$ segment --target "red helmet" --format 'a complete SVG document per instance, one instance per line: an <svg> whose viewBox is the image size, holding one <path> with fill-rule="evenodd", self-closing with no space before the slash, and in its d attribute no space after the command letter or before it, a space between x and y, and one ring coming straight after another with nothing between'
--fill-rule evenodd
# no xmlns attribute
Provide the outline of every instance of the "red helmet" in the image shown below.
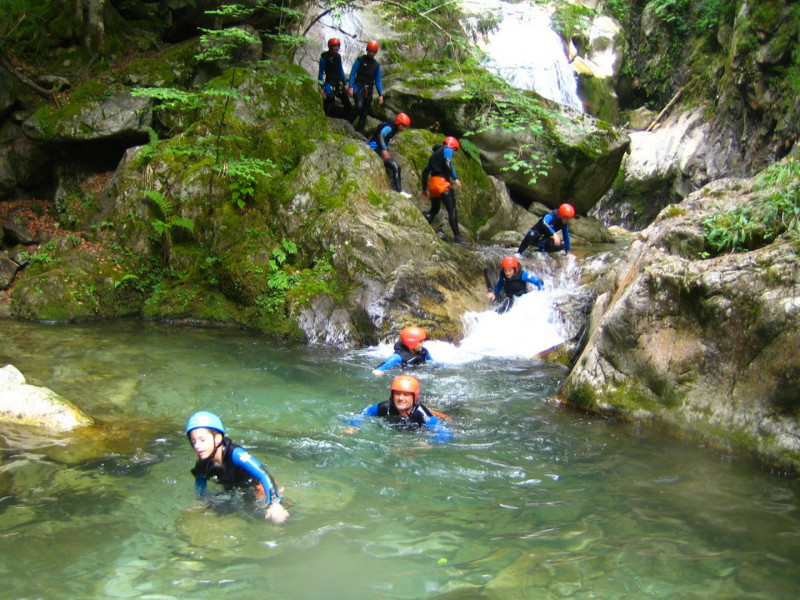
<svg viewBox="0 0 800 600"><path fill-rule="evenodd" d="M517 269L519 265L518 260L513 256L507 256L502 259L501 266L503 269L510 268Z"/></svg>
<svg viewBox="0 0 800 600"><path fill-rule="evenodd" d="M369 52L375 52L377 53L379 49L379 45L377 41L371 40L367 42L366 49Z"/></svg>
<svg viewBox="0 0 800 600"><path fill-rule="evenodd" d="M394 124L397 125L403 125L407 127L411 125L411 120L409 116L405 113L400 113L395 117Z"/></svg>
<svg viewBox="0 0 800 600"><path fill-rule="evenodd" d="M330 49L334 46L341 46L341 41L337 38L330 38L327 43L329 49Z"/></svg>
<svg viewBox="0 0 800 600"><path fill-rule="evenodd" d="M424 329L414 326L410 326L402 329L400 333L400 338L402 343L411 350L413 350L422 342L427 339L427 335Z"/></svg>
<svg viewBox="0 0 800 600"><path fill-rule="evenodd" d="M419 382L415 377L407 375L398 375L393 381L390 388L391 392L399 391L402 392L409 392L413 394L414 398L414 403L416 403L418 399L420 388ZM390 393L390 399L393 394Z"/></svg>
<svg viewBox="0 0 800 600"><path fill-rule="evenodd" d="M460 144L457 138L450 136L444 138L443 145L449 148L457 150L460 148Z"/></svg>
<svg viewBox="0 0 800 600"><path fill-rule="evenodd" d="M565 203L559 206L558 213L559 218L563 219L564 218L573 218L575 215L575 209L571 204Z"/></svg>

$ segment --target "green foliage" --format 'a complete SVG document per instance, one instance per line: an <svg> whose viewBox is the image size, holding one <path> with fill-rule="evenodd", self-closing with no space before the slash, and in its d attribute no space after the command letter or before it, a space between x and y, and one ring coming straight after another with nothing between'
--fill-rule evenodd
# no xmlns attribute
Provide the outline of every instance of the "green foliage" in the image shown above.
<svg viewBox="0 0 800 600"><path fill-rule="evenodd" d="M595 10L581 4L563 1L560 1L557 5L551 19L553 29L560 34L567 40L573 39L579 35L583 37L590 28L592 20L595 15Z"/></svg>
<svg viewBox="0 0 800 600"><path fill-rule="evenodd" d="M704 220L703 225L707 243L718 252L744 251L772 241L781 235L786 234L800 252L800 162L793 158L782 162L773 164L760 175L753 187L753 191L760 194L755 201L743 207L737 207L717 214Z"/></svg>
<svg viewBox="0 0 800 600"><path fill-rule="evenodd" d="M733 0L701 0L696 6L694 10L695 15L692 21L694 31L700 35L715 32L721 22L731 14L735 7Z"/></svg>
<svg viewBox="0 0 800 600"><path fill-rule="evenodd" d="M271 177L276 167L274 163L267 159L261 159L250 157L244 157L232 160L219 167L220 172L230 181L229 186L233 203L240 209L244 208L248 200L252 199L255 192L258 179Z"/></svg>

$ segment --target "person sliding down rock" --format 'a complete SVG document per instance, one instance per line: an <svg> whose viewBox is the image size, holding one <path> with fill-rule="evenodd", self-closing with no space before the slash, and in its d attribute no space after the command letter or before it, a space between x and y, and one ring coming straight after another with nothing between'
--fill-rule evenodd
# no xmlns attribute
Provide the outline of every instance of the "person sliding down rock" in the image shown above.
<svg viewBox="0 0 800 600"><path fill-rule="evenodd" d="M548 212L527 232L517 252L520 257L529 246L535 245L539 251L548 252L555 252L563 249L567 255L571 255L569 228L569 220L575 216L575 209L571 204L565 203L560 205L558 209ZM560 230L563 235L563 242L557 235Z"/></svg>
<svg viewBox="0 0 800 600"><path fill-rule="evenodd" d="M516 257L512 256L507 256L502 259L500 276L493 290L487 291L487 297L490 301L495 302L499 293L503 291L505 295L505 299L498 303L494 309L496 312L503 313L509 310L513 305L516 298L528 293L527 283L533 284L540 291L544 289L543 282L528 271L522 270Z"/></svg>

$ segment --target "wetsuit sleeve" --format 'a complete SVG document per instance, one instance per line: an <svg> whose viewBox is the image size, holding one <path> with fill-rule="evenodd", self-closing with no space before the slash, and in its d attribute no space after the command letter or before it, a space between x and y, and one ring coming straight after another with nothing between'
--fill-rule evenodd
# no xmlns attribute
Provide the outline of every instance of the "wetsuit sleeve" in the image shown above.
<svg viewBox="0 0 800 600"><path fill-rule="evenodd" d="M542 281L529 272L524 270L522 273L522 280L529 283L537 287L540 291L544 289L544 285Z"/></svg>
<svg viewBox="0 0 800 600"><path fill-rule="evenodd" d="M368 416L375 417L379 416L378 411L379 403L375 404L363 409L361 412L353 417L348 421L348 425L355 427L361 427L363 422L364 418Z"/></svg>
<svg viewBox="0 0 800 600"><path fill-rule="evenodd" d="M430 174L432 168L430 160L429 160L423 170L422 175L422 190L423 192L427 190L428 182Z"/></svg>
<svg viewBox="0 0 800 600"><path fill-rule="evenodd" d="M458 175L452 162L453 156L453 150L447 146L443 152L443 156L445 163L445 165L450 172L452 180L458 180Z"/></svg>
<svg viewBox="0 0 800 600"><path fill-rule="evenodd" d="M387 125L381 128L378 135L377 143L379 152L380 151L388 149L388 144L386 141L385 137L392 131L391 127Z"/></svg>
<svg viewBox="0 0 800 600"><path fill-rule="evenodd" d="M434 362L434 360L427 348L423 348L423 352L426 362Z"/></svg>
<svg viewBox="0 0 800 600"><path fill-rule="evenodd" d="M326 61L323 55L319 62L319 68L318 81L320 88L324 87L325 79L325 73Z"/></svg>
<svg viewBox="0 0 800 600"><path fill-rule="evenodd" d="M268 503L279 502L282 500L272 478L259 461L248 452L240 447L236 447L231 456L234 465L242 468L249 474L254 477L260 482L264 489L268 499Z"/></svg>
<svg viewBox="0 0 800 600"><path fill-rule="evenodd" d="M375 78L375 87L378 92L378 96L383 96L381 66L380 68L380 64L377 68Z"/></svg>
<svg viewBox="0 0 800 600"><path fill-rule="evenodd" d="M382 363L375 369L381 371L386 371L402 363L402 359L401 355L397 353L393 353Z"/></svg>
<svg viewBox="0 0 800 600"><path fill-rule="evenodd" d="M451 441L453 438L453 434L449 426L443 421L434 415L430 417L426 423L426 427L433 433L435 434L433 441L436 443L445 443Z"/></svg>
<svg viewBox="0 0 800 600"><path fill-rule="evenodd" d="M493 290L494 295L497 296L502 288L503 286L503 281L502 272L498 280L498 281Z"/></svg>
<svg viewBox="0 0 800 600"><path fill-rule="evenodd" d="M356 60L351 69L349 81L349 87L354 88L356 75L360 66L360 59L356 59Z"/></svg>
<svg viewBox="0 0 800 600"><path fill-rule="evenodd" d="M570 235L569 230L569 225L568 223L563 226L562 233L564 248L565 252L568 253L571 251Z"/></svg>
<svg viewBox="0 0 800 600"><path fill-rule="evenodd" d="M205 494L207 487L207 479L203 476L195 476L195 489L199 497Z"/></svg>
<svg viewBox="0 0 800 600"><path fill-rule="evenodd" d="M342 83L345 83L347 80L344 70L343 65L343 61L340 60L340 65L339 63L340 69L340 79Z"/></svg>
<svg viewBox="0 0 800 600"><path fill-rule="evenodd" d="M556 231L553 227L553 216L550 212L543 217L542 221L544 225L547 229L551 235L555 235Z"/></svg>

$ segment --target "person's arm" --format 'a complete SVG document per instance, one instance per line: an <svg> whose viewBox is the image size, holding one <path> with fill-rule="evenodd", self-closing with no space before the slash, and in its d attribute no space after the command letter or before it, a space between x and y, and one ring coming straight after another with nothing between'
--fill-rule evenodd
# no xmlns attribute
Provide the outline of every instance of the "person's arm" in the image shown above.
<svg viewBox="0 0 800 600"><path fill-rule="evenodd" d="M423 347L422 352L426 362L435 362L432 356L427 348Z"/></svg>
<svg viewBox="0 0 800 600"><path fill-rule="evenodd" d="M382 103L383 99L382 76L381 72L381 68L382 67L378 66L375 77L375 87L378 92L379 96L379 102Z"/></svg>
<svg viewBox="0 0 800 600"><path fill-rule="evenodd" d="M552 225L553 225L553 216L550 212L543 217L542 221L545 226L549 232L550 236L554 235L556 232Z"/></svg>
<svg viewBox="0 0 800 600"><path fill-rule="evenodd" d="M344 70L343 65L343 61L340 59L339 63L340 69L340 79L343 84L346 88L348 83Z"/></svg>
<svg viewBox="0 0 800 600"><path fill-rule="evenodd" d="M232 461L235 466L243 468L246 472L258 480L263 487L266 494L268 503L276 502L280 502L282 499L274 482L271 476L259 461L248 452L240 447L236 447L232 454Z"/></svg>
<svg viewBox="0 0 800 600"><path fill-rule="evenodd" d="M198 495L202 497L205 493L207 489L207 479L203 476L195 476L195 489Z"/></svg>
<svg viewBox="0 0 800 600"><path fill-rule="evenodd" d="M429 160L422 172L422 196L428 194L428 184L430 173L432 168Z"/></svg>
<svg viewBox="0 0 800 600"><path fill-rule="evenodd" d="M378 411L379 403L375 404L363 409L362 411L348 420L347 424L352 427L360 428L363 422L365 417L375 417L379 416Z"/></svg>
<svg viewBox="0 0 800 600"><path fill-rule="evenodd" d="M349 81L349 85L352 90L355 85L355 81L356 75L360 66L360 60L361 59L357 58L351 69Z"/></svg>
<svg viewBox="0 0 800 600"><path fill-rule="evenodd" d="M453 164L453 156L454 156L452 148L446 147L443 152L443 156L445 163L446 168L450 171L451 177L454 181L458 181L459 177Z"/></svg>
<svg viewBox="0 0 800 600"><path fill-rule="evenodd" d="M391 132L391 127L387 125L381 128L379 132L377 141L379 152L388 151L388 144L385 139L385 136Z"/></svg>
<svg viewBox="0 0 800 600"><path fill-rule="evenodd" d="M544 285L542 281L536 277L531 273L527 271L522 271L522 280L531 284L537 287L540 291L544 289Z"/></svg>
<svg viewBox="0 0 800 600"><path fill-rule="evenodd" d="M324 56L321 56L319 63L318 83L321 89L324 87L325 79L325 72L326 60Z"/></svg>
<svg viewBox="0 0 800 600"><path fill-rule="evenodd" d="M563 236L563 240L565 253L570 254L571 252L571 247L569 229L569 225L568 223L564 225L562 230Z"/></svg>
<svg viewBox="0 0 800 600"><path fill-rule="evenodd" d="M378 375L382 375L386 371L397 365L402 364L402 356L397 353L393 353L382 363L373 370L373 374Z"/></svg>
<svg viewBox="0 0 800 600"><path fill-rule="evenodd" d="M430 417L426 423L426 427L433 433L435 434L433 441L436 443L445 443L451 441L453 438L453 434L449 426L445 422L434 415Z"/></svg>

